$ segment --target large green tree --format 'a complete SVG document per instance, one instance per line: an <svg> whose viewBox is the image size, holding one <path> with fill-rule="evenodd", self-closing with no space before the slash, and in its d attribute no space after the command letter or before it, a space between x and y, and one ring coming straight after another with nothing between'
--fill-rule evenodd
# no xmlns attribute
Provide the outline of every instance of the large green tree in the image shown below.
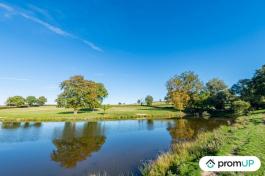
<svg viewBox="0 0 265 176"><path fill-rule="evenodd" d="M206 84L207 91L208 91L210 95L208 99L208 103L209 107L212 107L216 110L229 110L227 109L231 108L231 104L233 99L233 97L229 90L227 85L223 82L225 81L216 78L209 80Z"/></svg>
<svg viewBox="0 0 265 176"><path fill-rule="evenodd" d="M251 85L254 97L254 102L255 106L259 108L260 107L265 107L265 65L263 65L260 69L256 70L256 71L252 79L252 83Z"/></svg>
<svg viewBox="0 0 265 176"><path fill-rule="evenodd" d="M234 97L230 92L229 90L224 90L222 91L221 91L215 94L210 96L208 100L208 102L209 106L213 106L215 110L221 111L225 111L230 109L231 107L231 103L233 102L234 98Z"/></svg>
<svg viewBox="0 0 265 176"><path fill-rule="evenodd" d="M28 106L32 106L37 104L37 98L34 96L28 96L27 98L26 96L26 101L28 105Z"/></svg>
<svg viewBox="0 0 265 176"><path fill-rule="evenodd" d="M26 102L26 100L21 96L12 96L14 97L9 97L6 101L6 105L9 106L14 106L18 107L25 106Z"/></svg>
<svg viewBox="0 0 265 176"><path fill-rule="evenodd" d="M210 109L210 105L208 104L208 100L210 96L210 93L208 91L204 89L205 90L203 90L199 93L193 96L193 99L190 100L188 106L187 105L187 110L190 112L198 115L201 116L203 115L203 112L208 111Z"/></svg>
<svg viewBox="0 0 265 176"><path fill-rule="evenodd" d="M74 76L72 77L68 80L63 81L60 85L60 87L63 92L58 96L57 101L56 99L58 107L73 108L74 110L74 114L78 114L77 113L80 108L87 108L92 109L96 108L100 106L104 98L107 97L108 93L106 89L103 84L94 82L95 81L85 80L83 76L77 75L79 76Z"/></svg>
<svg viewBox="0 0 265 176"><path fill-rule="evenodd" d="M40 106L46 105L44 104L47 102L47 98L43 96L41 96L37 99L37 104Z"/></svg>
<svg viewBox="0 0 265 176"><path fill-rule="evenodd" d="M231 87L231 92L235 95L239 96L241 99L246 100L250 100L252 97L253 92L252 87L252 80L250 79L242 79L240 80L235 84Z"/></svg>
<svg viewBox="0 0 265 176"><path fill-rule="evenodd" d="M265 96L265 65L263 65L260 69L256 70L256 71L252 79L254 90L255 88L255 92L257 95L264 96Z"/></svg>
<svg viewBox="0 0 265 176"><path fill-rule="evenodd" d="M227 89L228 89L228 87L224 82L224 81L217 78L214 78L210 80L206 83L207 90L210 92L211 95L215 95L221 91L223 91Z"/></svg>
<svg viewBox="0 0 265 176"><path fill-rule="evenodd" d="M167 95L167 99L168 101L173 103L178 110L183 110L188 106L189 102L194 100L194 99L203 89L203 84L200 80L198 76L198 75L193 72L189 71L188 71L178 75L176 75L170 79L167 83L167 88L168 92Z"/></svg>
<svg viewBox="0 0 265 176"><path fill-rule="evenodd" d="M231 87L231 92L232 92L241 99L245 101L250 102L252 107L255 108L264 108L265 106L265 65L264 65L259 69L257 70L251 79L243 79L238 82Z"/></svg>

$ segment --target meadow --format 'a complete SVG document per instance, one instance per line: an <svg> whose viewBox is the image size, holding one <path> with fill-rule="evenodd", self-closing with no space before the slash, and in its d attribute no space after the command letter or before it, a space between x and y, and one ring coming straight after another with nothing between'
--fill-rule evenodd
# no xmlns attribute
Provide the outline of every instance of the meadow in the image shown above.
<svg viewBox="0 0 265 176"><path fill-rule="evenodd" d="M176 110L170 105L163 103L154 103L153 106L129 105L110 105L110 108L104 112L104 110L100 108L96 109L92 111L84 109L79 111L75 116L72 109L58 108L52 105L48 106L33 107L17 108L8 108L4 107L0 108L0 120L3 121L62 121L85 120L95 120L108 119L112 120L127 119L152 118L170 118L179 117L183 115Z"/></svg>

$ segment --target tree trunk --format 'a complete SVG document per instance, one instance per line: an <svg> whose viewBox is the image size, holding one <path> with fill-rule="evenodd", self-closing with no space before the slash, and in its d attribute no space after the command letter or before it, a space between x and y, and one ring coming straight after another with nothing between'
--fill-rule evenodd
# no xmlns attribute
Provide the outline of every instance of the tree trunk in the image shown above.
<svg viewBox="0 0 265 176"><path fill-rule="evenodd" d="M182 110L179 110L180 118L181 120L183 117L182 112L183 114Z"/></svg>
<svg viewBox="0 0 265 176"><path fill-rule="evenodd" d="M78 114L78 110L76 109L74 109L74 115L77 115Z"/></svg>

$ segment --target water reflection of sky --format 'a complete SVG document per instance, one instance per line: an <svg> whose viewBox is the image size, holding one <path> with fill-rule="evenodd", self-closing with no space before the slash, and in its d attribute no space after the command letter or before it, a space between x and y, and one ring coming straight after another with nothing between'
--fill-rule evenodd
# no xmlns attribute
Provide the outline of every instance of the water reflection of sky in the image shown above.
<svg viewBox="0 0 265 176"><path fill-rule="evenodd" d="M183 120L134 120L112 121L88 122L69 122L25 123L1 123L0 134L0 165L1 175L82 175L92 173L107 173L111 175L116 175L121 173L126 174L130 172L137 173L138 168L141 163L147 160L154 159L160 152L165 151L169 148L171 143L180 142L192 139L200 131L210 130L225 122L214 120Z"/></svg>

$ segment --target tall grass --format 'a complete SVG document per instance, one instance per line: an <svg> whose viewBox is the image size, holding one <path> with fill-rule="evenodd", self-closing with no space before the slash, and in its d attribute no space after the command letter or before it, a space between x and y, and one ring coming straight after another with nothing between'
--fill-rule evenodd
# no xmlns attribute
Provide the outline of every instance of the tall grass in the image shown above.
<svg viewBox="0 0 265 176"><path fill-rule="evenodd" d="M144 165L144 166L141 170L142 174L147 176L153 176L170 175L174 174L181 175L200 175L200 172L198 164L199 159L204 156L209 155L215 155L219 149L224 139L225 133L227 133L228 129L227 127L222 127L218 129L211 132L200 133L194 141L177 144L173 145L171 150L168 152L159 156L156 160L150 163Z"/></svg>
<svg viewBox="0 0 265 176"><path fill-rule="evenodd" d="M173 145L170 151L161 155L154 161L146 164L140 169L142 174L146 176L169 176L174 175L193 176L202 175L201 171L199 167L199 159L204 156L219 155L254 155L258 157L265 162L265 148L263 147L265 144L265 137L264 139L265 132L264 119L265 115L261 112L256 114L255 113L250 116L240 117L236 119L234 124L230 126L223 126L217 129L212 132L200 133L194 141L178 144ZM262 165L259 171L252 175L264 175L265 171L265 166ZM223 173L220 175L238 175L238 173ZM220 173L216 174L219 175Z"/></svg>

